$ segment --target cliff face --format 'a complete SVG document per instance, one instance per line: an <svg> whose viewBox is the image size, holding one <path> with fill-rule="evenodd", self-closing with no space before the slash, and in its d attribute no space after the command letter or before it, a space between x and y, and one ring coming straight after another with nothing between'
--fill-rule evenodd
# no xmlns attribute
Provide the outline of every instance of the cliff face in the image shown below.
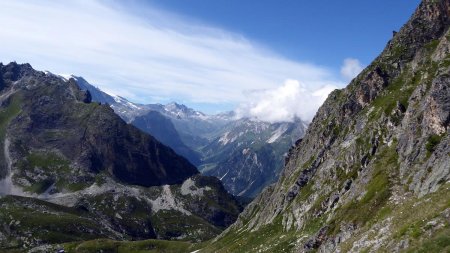
<svg viewBox="0 0 450 253"><path fill-rule="evenodd" d="M390 251L400 251L406 248L418 249L422 247L438 251L448 246L450 208L448 204L450 200L450 139L449 135L450 111L450 63L449 0L422 2L411 18L392 39L378 58L359 75L345 89L333 91L317 113L302 140L290 150L286 165L278 182L264 190L243 212L236 223L202 251L233 252L305 252L317 250L321 252L348 251L352 252L385 250Z"/></svg>

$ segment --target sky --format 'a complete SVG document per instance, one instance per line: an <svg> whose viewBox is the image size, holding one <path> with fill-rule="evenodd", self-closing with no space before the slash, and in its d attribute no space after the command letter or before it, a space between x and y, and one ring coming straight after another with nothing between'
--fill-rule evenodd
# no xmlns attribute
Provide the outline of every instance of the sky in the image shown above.
<svg viewBox="0 0 450 253"><path fill-rule="evenodd" d="M59 1L53 0L18 0L14 1L0 0L0 61L6 63L13 61L20 63L30 63L35 69L46 70L58 74L72 74L83 77L91 83L111 94L119 95L138 103L167 103L175 101L207 113L234 110L240 115L252 117L271 122L290 121L296 116L309 121L331 90L343 87L379 54L392 36L392 30L398 30L409 18L418 4L419 0L382 0L376 1L346 0L342 1L262 0L255 1L245 0L133 0L129 1L97 0L88 1L76 0Z"/></svg>

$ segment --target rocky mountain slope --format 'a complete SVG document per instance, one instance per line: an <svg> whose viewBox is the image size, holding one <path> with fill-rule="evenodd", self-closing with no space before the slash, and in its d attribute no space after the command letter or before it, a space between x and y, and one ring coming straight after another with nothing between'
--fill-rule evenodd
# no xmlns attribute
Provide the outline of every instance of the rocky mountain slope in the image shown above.
<svg viewBox="0 0 450 253"><path fill-rule="evenodd" d="M247 118L231 121L222 131L222 134L213 140L200 151L205 157L202 164L199 168L202 173L206 175L211 175L220 178L226 189L234 195L242 197L251 198L255 197L263 188L276 181L282 168L285 156L292 145L304 134L307 125L298 118L295 122L271 123L251 120Z"/></svg>
<svg viewBox="0 0 450 253"><path fill-rule="evenodd" d="M97 238L126 239L132 240L151 238L167 239L204 240L216 235L235 220L240 210L239 205L225 190L217 178L200 176L193 165L151 136L126 123L107 105L91 102L91 94L80 89L74 79L66 81L53 75L33 70L30 65L11 63L7 65L0 64L0 179L1 195L19 195L0 198L0 248L27 248L36 245Z"/></svg>
<svg viewBox="0 0 450 253"><path fill-rule="evenodd" d="M389 42L382 53L344 89L332 92L314 118L301 142L290 150L285 167L277 183L265 189L243 212L236 223L200 252L417 252L448 252L450 245L450 138L449 134L450 112L450 1L446 0L423 1L411 18Z"/></svg>

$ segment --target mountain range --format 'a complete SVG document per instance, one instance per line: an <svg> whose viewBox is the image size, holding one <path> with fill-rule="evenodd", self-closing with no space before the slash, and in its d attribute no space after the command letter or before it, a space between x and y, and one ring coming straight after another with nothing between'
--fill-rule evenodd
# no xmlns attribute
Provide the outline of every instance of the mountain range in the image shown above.
<svg viewBox="0 0 450 253"><path fill-rule="evenodd" d="M188 159L192 164L196 165L203 174L215 176L221 180L227 190L234 195L247 199L255 197L263 188L277 180L283 164L284 158L290 148L304 133L307 127L307 123L298 118L293 122L270 123L247 118L237 118L233 111L211 115L207 115L181 104L173 102L165 105L159 104L139 104L131 102L122 97L109 95L88 82L84 78L72 75L61 77L65 80L73 79L81 89L89 91L94 101L109 105L121 118L151 135L164 144L170 147L178 154Z"/></svg>
<svg viewBox="0 0 450 253"><path fill-rule="evenodd" d="M301 120L271 124L247 118L237 119L232 112L215 115L207 115L176 103L143 105L133 103L121 97L108 95L78 77L65 77L35 70L28 64L0 64L0 250L7 252L178 252L202 253L219 252L449 252L450 245L450 0L423 0L410 19L387 43L380 55L344 88L331 92L308 125ZM170 145L183 145L200 156L198 165L202 175L189 160L144 131L153 132ZM243 209L229 192L242 196L257 196Z"/></svg>
<svg viewBox="0 0 450 253"><path fill-rule="evenodd" d="M221 135L215 138L207 145L202 148L202 152L204 155L203 163L199 168L203 175L211 175L219 178L230 193L237 196L254 198L264 188L277 180L285 159L290 147L303 135L307 127L306 123L298 119L293 122L271 123L256 121L245 118L231 122L223 128Z"/></svg>

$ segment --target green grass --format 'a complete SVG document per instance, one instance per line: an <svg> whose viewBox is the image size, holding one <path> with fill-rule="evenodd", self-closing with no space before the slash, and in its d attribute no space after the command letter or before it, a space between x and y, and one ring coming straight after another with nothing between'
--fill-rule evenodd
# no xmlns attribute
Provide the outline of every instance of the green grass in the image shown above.
<svg viewBox="0 0 450 253"><path fill-rule="evenodd" d="M242 229L232 231L214 243L208 242L196 244L188 242L156 240L130 241L117 241L106 239L97 239L89 241L65 243L54 247L54 249L63 248L68 252L79 252L83 253L100 252L119 253L123 252L138 253L154 253L191 252L199 249L203 252L288 252L292 252L295 242L298 238L316 233L323 225L325 219L321 218L308 219L301 231L283 231L281 216L278 216L273 223L269 224L254 232ZM381 209L378 213L379 217L384 213L383 217L390 216L394 217L392 228L394 240L400 240L405 237L411 238L410 246L405 252L448 252L450 248L450 228L447 221L445 226L429 236L423 231L431 229L424 225L430 220L438 216L442 211L450 207L450 200L441 196L449 196L449 184L442 186L439 191L431 194L425 199L412 199L402 205ZM341 244L343 251L348 250L355 238L352 238ZM370 249L361 249L362 253ZM55 236L62 238L56 232ZM435 204L429 206L430 202Z"/></svg>
<svg viewBox="0 0 450 253"><path fill-rule="evenodd" d="M440 40L436 39L434 40L433 40L424 46L426 49L432 52L436 49L439 43L439 41Z"/></svg>
<svg viewBox="0 0 450 253"><path fill-rule="evenodd" d="M68 161L61 157L53 153L39 153L35 152L30 154L27 157L28 165L33 168L33 167L37 167L41 168L45 170L52 170L55 168L68 170L70 169L69 167L70 163Z"/></svg>
<svg viewBox="0 0 450 253"><path fill-rule="evenodd" d="M436 147L441 141L443 137L443 135L438 135L434 134L434 135L429 136L427 140L426 147L427 152L427 156L429 156L435 151Z"/></svg>
<svg viewBox="0 0 450 253"><path fill-rule="evenodd" d="M9 229L12 231L11 238L17 238L17 244L9 246L19 248L23 243L17 235L23 235L28 234L30 237L38 239L45 243L51 243L49 244L60 243L70 241L86 240L93 239L100 234L99 226L88 217L85 217L83 213L74 209L53 204L43 201L35 199L13 196L8 196L0 199L1 210L0 208L0 220L9 225ZM92 231L92 233L86 233L86 231ZM1 249L5 245L0 245ZM14 223L11 221L20 221Z"/></svg>
<svg viewBox="0 0 450 253"><path fill-rule="evenodd" d="M291 252L295 242L301 234L296 232L295 230L285 231L283 229L281 216L278 216L271 224L265 225L256 231L246 230L244 227L239 230L235 230L226 234L217 241L211 244L207 244L200 252L216 252L214 253L229 252L237 253L246 252ZM312 223L311 226L315 226Z"/></svg>
<svg viewBox="0 0 450 253"><path fill-rule="evenodd" d="M40 194L46 191L50 186L54 185L54 190L58 191L62 191L64 190L72 192L79 191L88 187L94 183L96 179L94 176L90 177L83 177L82 182L76 181L76 173L71 166L71 162L59 154L51 152L33 151L26 156L19 162L17 167L19 171L17 175L28 179L31 185L25 185L23 186L26 191ZM39 177L30 177L29 173L39 174Z"/></svg>
<svg viewBox="0 0 450 253"><path fill-rule="evenodd" d="M72 192L74 192L82 190L90 186L90 184L88 183L81 182L77 183L69 183L64 187L68 190Z"/></svg>
<svg viewBox="0 0 450 253"><path fill-rule="evenodd" d="M25 157L18 165L18 167L23 175L26 175L25 171L31 172L37 169L43 172L39 172L42 179L38 180L30 179L31 185L23 187L26 191L40 194L46 191L53 183L59 189L67 189L71 191L79 190L87 186L85 183L73 183L66 180L71 171L70 162L59 155L51 152L32 152Z"/></svg>
<svg viewBox="0 0 450 253"><path fill-rule="evenodd" d="M219 234L221 230L215 227L196 215L183 215L176 211L168 210L160 210L151 217L152 224L156 233L161 236L162 239L168 239L175 236L175 237L183 235L187 236L182 240L200 241L204 241L210 239Z"/></svg>
<svg viewBox="0 0 450 253"><path fill-rule="evenodd" d="M98 239L90 241L67 243L62 245L61 248L63 248L69 253L73 252L82 253L95 253L99 252L108 253L174 253L191 252L195 250L199 245L194 245L188 242L173 241L155 240L147 240L131 242L108 240L110 239ZM56 245L55 248L59 248Z"/></svg>
<svg viewBox="0 0 450 253"><path fill-rule="evenodd" d="M1 165L6 164L6 159L3 154L4 154L4 144L6 136L6 134L8 126L13 118L14 118L19 114L21 110L22 98L20 94L16 94L12 96L11 96L7 102L8 103L6 107L1 109L0 112L0 155L0 163ZM1 175L0 173L0 177L5 175ZM6 172L6 168L4 171Z"/></svg>
<svg viewBox="0 0 450 253"><path fill-rule="evenodd" d="M298 195L295 199L296 202L301 202L306 200L314 193L313 186L314 183L313 182L309 182L302 188L301 188Z"/></svg>
<svg viewBox="0 0 450 253"><path fill-rule="evenodd" d="M398 102L406 108L408 107L408 100L415 88L415 86L410 84L406 79L404 74L398 77L392 81L389 86L370 104L376 108L369 116L369 121L374 121L372 120L377 119L382 115L379 113L383 112L386 115L390 115L393 110L396 106Z"/></svg>
<svg viewBox="0 0 450 253"><path fill-rule="evenodd" d="M393 60L394 60L401 58L403 54L404 55L407 50L407 47L403 45L399 44L395 44L397 45L394 45L391 51L391 55L390 59Z"/></svg>
<svg viewBox="0 0 450 253"><path fill-rule="evenodd" d="M400 237L401 236L408 235L416 239L420 236L421 236L423 232L421 229L420 222L415 222L417 223L410 224L406 224L401 228L400 229L398 233Z"/></svg>
<svg viewBox="0 0 450 253"><path fill-rule="evenodd" d="M0 134L1 140L5 140L4 139L6 133L6 129L9 124L11 120L19 114L21 110L22 98L19 94L18 94L11 96L9 103L6 108L2 109L0 112Z"/></svg>
<svg viewBox="0 0 450 253"><path fill-rule="evenodd" d="M25 191L39 194L43 193L54 183L54 179L43 179L45 180L35 182L29 186L25 187L24 188Z"/></svg>
<svg viewBox="0 0 450 253"><path fill-rule="evenodd" d="M442 229L438 233L434 234L431 238L426 238L425 240L421 241L420 245L411 247L405 252L412 253L418 253L439 252L450 252L450 229L447 225L446 227Z"/></svg>

